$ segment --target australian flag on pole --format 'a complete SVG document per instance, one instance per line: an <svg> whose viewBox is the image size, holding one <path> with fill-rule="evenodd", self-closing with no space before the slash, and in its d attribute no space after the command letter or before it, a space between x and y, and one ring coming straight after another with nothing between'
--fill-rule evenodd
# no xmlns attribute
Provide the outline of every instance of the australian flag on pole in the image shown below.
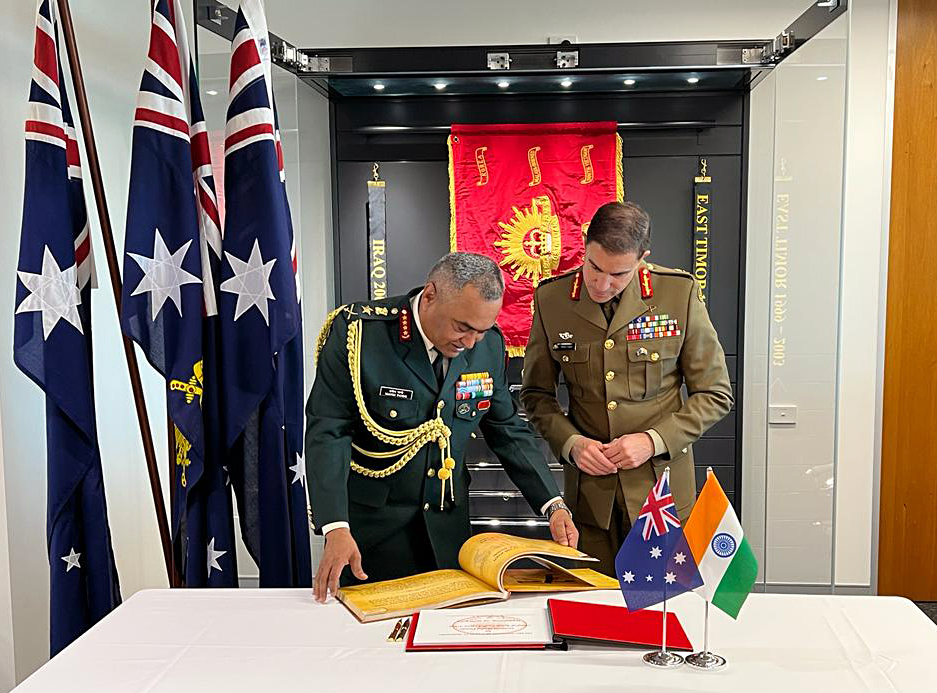
<svg viewBox="0 0 937 693"><path fill-rule="evenodd" d="M628 609L634 611L662 602L666 599L701 586L703 582L683 532L669 487L669 471L665 471L652 488L638 516L616 556L615 567L620 586Z"/></svg>
<svg viewBox="0 0 937 693"><path fill-rule="evenodd" d="M302 326L295 243L286 192L283 161L273 95L269 38L261 0L243 0L240 4L232 43L229 97L225 138L225 190L226 210L220 308L222 344L223 417L227 444L234 446L238 460L232 460L231 473L239 508L242 536L259 569L261 586L310 586L311 571L304 464L302 456L303 422Z"/></svg>
<svg viewBox="0 0 937 693"><path fill-rule="evenodd" d="M46 394L47 536L50 571L50 654L57 653L120 603L120 591L111 542L97 436L93 388L90 291L94 272L88 221L84 203L78 145L57 48L57 19L54 15L54 1L41 0L37 14L34 59L26 132L25 195L15 298L14 361Z"/></svg>
<svg viewBox="0 0 937 693"><path fill-rule="evenodd" d="M147 59L135 110L120 322L125 333L140 345L151 365L165 377L168 413L173 427L175 455L172 524L176 556L181 557L185 586L236 587L237 583L231 492L224 470L224 447L219 414L217 282L221 248L221 226L211 167L207 131L200 103L197 79L190 55L180 0L155 0Z"/></svg>

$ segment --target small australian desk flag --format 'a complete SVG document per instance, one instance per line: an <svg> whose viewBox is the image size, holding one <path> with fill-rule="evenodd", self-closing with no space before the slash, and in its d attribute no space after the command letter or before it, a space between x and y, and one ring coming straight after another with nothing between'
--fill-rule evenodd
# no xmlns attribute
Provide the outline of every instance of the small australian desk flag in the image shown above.
<svg viewBox="0 0 937 693"><path fill-rule="evenodd" d="M616 574L628 609L634 611L654 605L674 596L701 586L703 582L683 532L669 487L669 468L658 480L651 490L639 514L615 559Z"/></svg>

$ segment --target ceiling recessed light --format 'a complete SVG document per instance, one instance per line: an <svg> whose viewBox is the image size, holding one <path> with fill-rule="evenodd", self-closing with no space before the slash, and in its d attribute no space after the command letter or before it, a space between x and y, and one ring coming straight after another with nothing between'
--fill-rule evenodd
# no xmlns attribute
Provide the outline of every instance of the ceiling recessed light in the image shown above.
<svg viewBox="0 0 937 693"><path fill-rule="evenodd" d="M502 89L507 89L510 85L511 84L507 81L503 80L498 82L497 86Z"/></svg>
<svg viewBox="0 0 937 693"><path fill-rule="evenodd" d="M824 81L828 80L828 76L819 76L815 79L817 79L817 81Z"/></svg>
<svg viewBox="0 0 937 693"><path fill-rule="evenodd" d="M630 78L624 80L624 85L627 86L631 86L635 85L636 81L635 79L630 79Z"/></svg>
<svg viewBox="0 0 937 693"><path fill-rule="evenodd" d="M695 84L699 82L701 80L697 77L691 77L686 80L689 84Z"/></svg>
<svg viewBox="0 0 937 693"><path fill-rule="evenodd" d="M443 82L438 82L433 85L436 90L442 90L446 88L447 84Z"/></svg>
<svg viewBox="0 0 937 693"><path fill-rule="evenodd" d="M374 90L381 91L385 89L385 85L381 83L375 83L373 86Z"/></svg>
<svg viewBox="0 0 937 693"><path fill-rule="evenodd" d="M572 84L572 80L568 79L564 79L561 83L561 87L568 88L573 85Z"/></svg>

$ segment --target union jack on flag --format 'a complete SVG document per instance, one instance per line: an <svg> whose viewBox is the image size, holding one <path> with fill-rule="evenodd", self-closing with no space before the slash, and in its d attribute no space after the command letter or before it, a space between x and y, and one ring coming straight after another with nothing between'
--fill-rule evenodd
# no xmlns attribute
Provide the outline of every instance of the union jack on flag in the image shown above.
<svg viewBox="0 0 937 693"><path fill-rule="evenodd" d="M269 37L261 0L241 0L232 43L225 149L225 186L226 212L219 308L221 333L223 400L226 440L240 455L230 466L245 545L259 566L260 586L310 586L311 570L303 447L303 378L302 325L295 242L285 184L284 163L275 107Z"/></svg>
<svg viewBox="0 0 937 693"><path fill-rule="evenodd" d="M122 330L141 346L148 360L166 379L167 408L174 427L175 452L172 530L186 586L228 587L237 585L232 503L224 469L226 452L220 423L219 408L217 280L222 241L220 219L211 166L206 125L199 98L198 82L189 50L181 0L155 0L146 63L135 110L121 310Z"/></svg>
<svg viewBox="0 0 937 693"><path fill-rule="evenodd" d="M632 611L647 607L702 585L702 579L683 532L669 487L669 467L652 487L638 517L625 539L615 559L616 574L628 609Z"/></svg>
<svg viewBox="0 0 937 693"><path fill-rule="evenodd" d="M93 384L91 323L91 291L94 274L88 223L82 188L78 142L68 101L65 75L58 56L57 5L53 0L40 0L37 11L34 57L26 131L24 203L17 273L14 326L14 360L19 369L44 391L46 408L47 499L46 515L47 541L50 575L50 649L53 656L120 603L120 592L108 524L100 452L98 444Z"/></svg>
<svg viewBox="0 0 937 693"><path fill-rule="evenodd" d="M643 539L647 541L653 534L659 537L669 531L667 527L679 528L681 524L677 516L672 494L670 492L667 478L664 474L654 485L638 516L636 524L644 521L642 532Z"/></svg>

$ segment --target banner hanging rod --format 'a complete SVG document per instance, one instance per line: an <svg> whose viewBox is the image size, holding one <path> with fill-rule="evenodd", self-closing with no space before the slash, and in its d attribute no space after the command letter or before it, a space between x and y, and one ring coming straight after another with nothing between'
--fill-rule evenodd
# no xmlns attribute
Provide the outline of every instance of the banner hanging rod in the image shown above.
<svg viewBox="0 0 937 693"><path fill-rule="evenodd" d="M350 129L353 134L374 135L404 134L425 134L448 133L452 127L448 125L429 125L417 126L395 125L373 125ZM715 120L695 120L693 121L672 121L618 122L616 127L620 130L655 130L678 129L705 129L715 126Z"/></svg>

